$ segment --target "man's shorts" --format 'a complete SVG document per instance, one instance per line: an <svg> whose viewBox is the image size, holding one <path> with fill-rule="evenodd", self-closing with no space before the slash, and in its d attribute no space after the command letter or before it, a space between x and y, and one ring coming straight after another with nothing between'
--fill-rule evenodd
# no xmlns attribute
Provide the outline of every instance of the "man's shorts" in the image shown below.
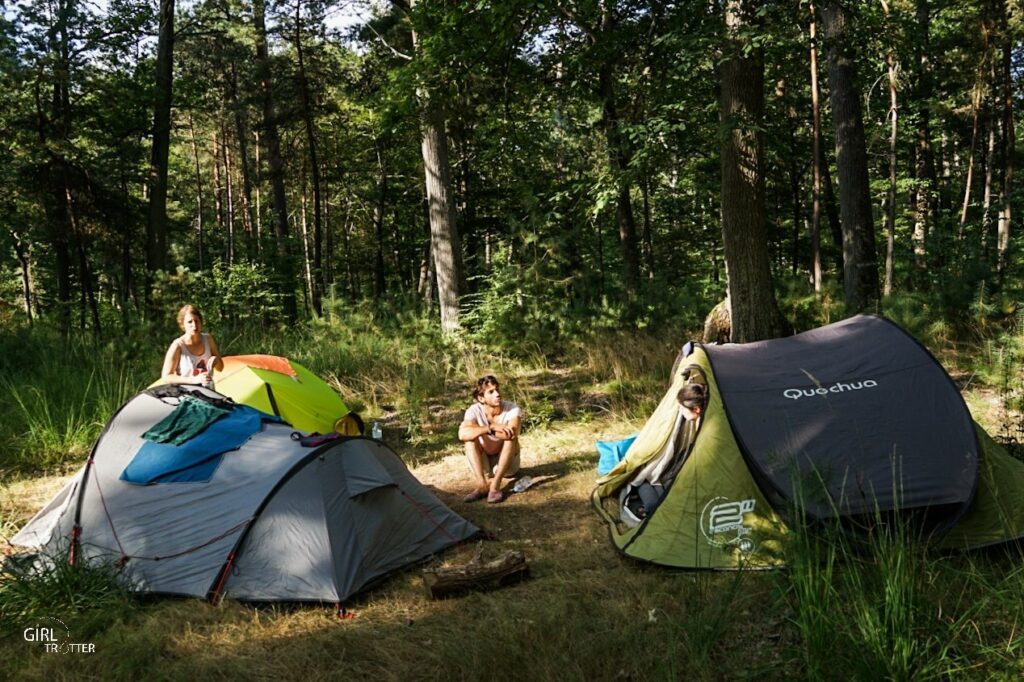
<svg viewBox="0 0 1024 682"><path fill-rule="evenodd" d="M520 460L521 448L519 448L512 457L508 467L505 472L505 476L512 476L516 474L520 467ZM487 454L489 470L493 474L500 458L500 453L498 454ZM473 466L471 462L469 464L472 472Z"/></svg>

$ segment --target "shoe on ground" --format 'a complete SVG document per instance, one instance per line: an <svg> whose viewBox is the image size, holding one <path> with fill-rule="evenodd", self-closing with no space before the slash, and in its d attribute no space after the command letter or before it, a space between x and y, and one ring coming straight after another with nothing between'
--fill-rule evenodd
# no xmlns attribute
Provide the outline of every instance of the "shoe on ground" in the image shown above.
<svg viewBox="0 0 1024 682"><path fill-rule="evenodd" d="M476 489L471 492L467 494L463 497L463 502L468 503L474 502L489 497L488 490L486 489Z"/></svg>
<svg viewBox="0 0 1024 682"><path fill-rule="evenodd" d="M487 495L487 503L499 503L503 501L504 497L503 493L499 490L491 490Z"/></svg>

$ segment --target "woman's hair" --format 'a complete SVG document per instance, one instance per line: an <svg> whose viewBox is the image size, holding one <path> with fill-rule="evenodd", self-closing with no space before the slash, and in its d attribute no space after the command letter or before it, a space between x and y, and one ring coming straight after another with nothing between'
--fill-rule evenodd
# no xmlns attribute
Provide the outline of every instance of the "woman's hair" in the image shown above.
<svg viewBox="0 0 1024 682"><path fill-rule="evenodd" d="M497 388L499 387L499 383L496 377L492 375L487 375L477 380L476 385L473 391L473 399L476 400L484 396L488 385L492 385Z"/></svg>
<svg viewBox="0 0 1024 682"><path fill-rule="evenodd" d="M184 320L186 315L190 314L199 319L200 323L205 321L201 313L197 307L191 304L185 304L178 312L176 318L179 326L184 332Z"/></svg>
<svg viewBox="0 0 1024 682"><path fill-rule="evenodd" d="M683 406L691 410L698 407L703 410L706 406L707 400L707 395L706 388L703 384L695 383L689 383L682 387L677 394L677 401Z"/></svg>

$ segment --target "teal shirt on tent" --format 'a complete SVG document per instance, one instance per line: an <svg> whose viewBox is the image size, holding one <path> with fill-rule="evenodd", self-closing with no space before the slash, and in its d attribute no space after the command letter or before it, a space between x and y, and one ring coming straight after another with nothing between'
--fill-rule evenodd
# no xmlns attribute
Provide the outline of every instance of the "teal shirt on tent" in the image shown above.
<svg viewBox="0 0 1024 682"><path fill-rule="evenodd" d="M170 443L174 445L181 445L201 433L209 426L230 413L229 409L218 407L206 401L186 395L182 397L177 407L166 417L156 424L143 434L144 439L157 443Z"/></svg>

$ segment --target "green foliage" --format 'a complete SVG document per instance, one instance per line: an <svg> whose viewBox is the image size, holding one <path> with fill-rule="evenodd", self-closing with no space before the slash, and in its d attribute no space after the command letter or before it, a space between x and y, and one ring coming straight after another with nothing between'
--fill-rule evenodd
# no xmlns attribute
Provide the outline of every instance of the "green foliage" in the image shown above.
<svg viewBox="0 0 1024 682"><path fill-rule="evenodd" d="M112 625L119 619L127 616L134 605L120 580L119 571L110 565L86 561L80 561L73 565L68 562L65 554L53 558L36 555L19 555L8 557L0 568L0 635L19 635L23 628L33 626L48 619L57 618L63 623L73 622L76 642Z"/></svg>
<svg viewBox="0 0 1024 682"><path fill-rule="evenodd" d="M162 355L162 351L137 338L124 339L123 343L97 347L87 336L64 341L46 329L23 329L16 333L0 335L0 391L9 397L9 408L0 415L0 468L14 467L32 469L56 467L80 460L88 451L106 422L122 403L144 385L147 356L132 356L133 349L144 348L146 353Z"/></svg>

